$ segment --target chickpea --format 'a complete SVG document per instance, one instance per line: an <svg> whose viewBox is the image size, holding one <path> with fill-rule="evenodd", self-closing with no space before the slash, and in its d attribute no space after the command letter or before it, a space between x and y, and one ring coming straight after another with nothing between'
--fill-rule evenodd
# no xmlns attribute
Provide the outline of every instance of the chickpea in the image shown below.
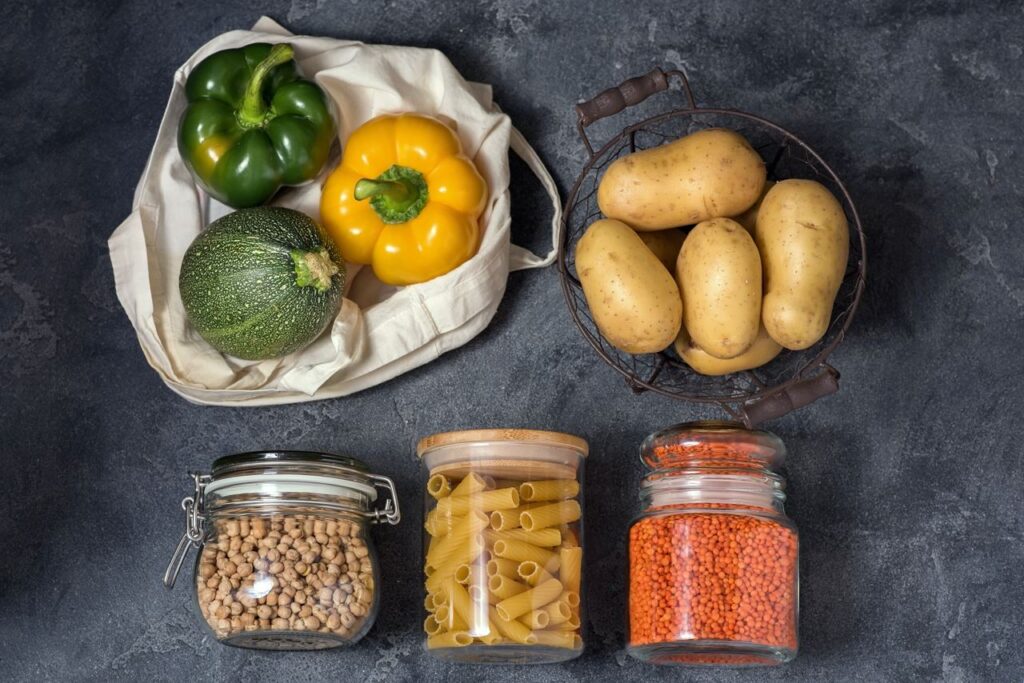
<svg viewBox="0 0 1024 683"><path fill-rule="evenodd" d="M231 519L216 522L216 542L209 542L202 548L196 574L196 588L202 614L219 639L246 631L271 630L320 631L348 639L364 620L374 599L371 562L361 526L344 520L327 520L309 516L286 515L269 518Z"/></svg>

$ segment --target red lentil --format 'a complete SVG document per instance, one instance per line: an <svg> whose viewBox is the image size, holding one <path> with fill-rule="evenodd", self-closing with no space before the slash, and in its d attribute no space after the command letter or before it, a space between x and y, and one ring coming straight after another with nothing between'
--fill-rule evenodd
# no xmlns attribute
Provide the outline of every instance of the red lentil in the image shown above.
<svg viewBox="0 0 1024 683"><path fill-rule="evenodd" d="M688 429L676 444L655 441L657 448L644 447L645 463L661 466L644 481L649 507L630 529L629 642L631 654L657 662L701 664L775 664L793 657L797 648L798 535L781 512L780 478L765 477L773 461L760 458L766 448L754 449L748 441L730 452L725 443L702 444ZM737 490L753 500L756 495L779 503L749 504L728 501L742 499ZM746 437L767 433L735 430Z"/></svg>

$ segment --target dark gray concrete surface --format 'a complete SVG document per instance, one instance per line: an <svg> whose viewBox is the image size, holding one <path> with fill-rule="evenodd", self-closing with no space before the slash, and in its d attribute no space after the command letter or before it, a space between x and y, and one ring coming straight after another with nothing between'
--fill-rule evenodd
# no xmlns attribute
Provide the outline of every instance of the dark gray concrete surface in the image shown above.
<svg viewBox="0 0 1024 683"><path fill-rule="evenodd" d="M585 680L1021 681L1024 677L1024 473L1021 460L1024 293L1022 113L1024 109L1024 12L1019 2L578 2L373 2L29 3L14 0L0 6L0 192L0 471L3 475L0 570L0 677L9 680ZM565 308L555 269L514 275L493 325L474 342L422 369L352 398L268 409L219 409L191 405L169 392L146 364L115 293L105 239L126 215L162 113L173 72L195 48L222 31L250 26L264 12L296 32L442 48L468 78L493 83L497 100L540 151L564 192L585 160L570 111L575 101L656 65L687 68L701 101L755 111L800 133L839 170L861 210L870 243L870 286L858 319L834 361L844 374L840 393L771 425L789 444L790 513L802 531L801 654L792 664L772 670L684 670L647 667L623 654L625 538L641 473L635 447L653 429L714 412L648 395L634 396L578 335ZM419 553L421 472L412 450L418 436L453 428L507 424L578 432L594 444L587 480L586 654L562 666L505 668L463 667L433 661L421 650ZM181 530L187 472L222 454L271 446L324 449L356 455L396 479L408 513L402 525L376 533L384 571L382 612L370 636L351 650L312 654L262 654L219 646L196 619L187 583L165 592L159 578ZM541 192L521 163L512 167L516 241L543 246L548 215Z"/></svg>

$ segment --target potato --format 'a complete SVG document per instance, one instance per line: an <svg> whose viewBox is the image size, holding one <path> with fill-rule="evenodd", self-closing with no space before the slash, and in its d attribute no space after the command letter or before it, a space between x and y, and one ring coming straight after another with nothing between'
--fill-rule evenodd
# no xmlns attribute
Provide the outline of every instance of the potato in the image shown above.
<svg viewBox="0 0 1024 683"><path fill-rule="evenodd" d="M848 223L841 204L823 185L811 180L790 179L779 182L768 192L759 210L756 225L755 238L761 254L765 276L765 291L762 318L768 333L785 348L798 350L810 347L824 336L830 323L832 308L846 269L849 249Z"/></svg>
<svg viewBox="0 0 1024 683"><path fill-rule="evenodd" d="M776 357L783 348L769 336L762 324L755 340L749 349L732 359L718 359L694 344L683 327L674 344L675 350L685 363L697 372L704 375L717 376L753 369L764 365Z"/></svg>
<svg viewBox="0 0 1024 683"><path fill-rule="evenodd" d="M757 214L765 196L770 189L775 185L775 181L767 180L765 184L760 196L753 206L743 213L732 218L739 223L753 236L755 232Z"/></svg>
<svg viewBox="0 0 1024 683"><path fill-rule="evenodd" d="M682 230L672 229L663 231L641 232L637 233L645 244L663 264L670 273L674 273L679 252L685 238L685 234Z"/></svg>
<svg viewBox="0 0 1024 683"><path fill-rule="evenodd" d="M673 277L633 229L620 221L603 219L592 223L576 246L576 267L591 314L602 335L619 350L635 354L661 351L672 344L680 329L682 308L679 292Z"/></svg>
<svg viewBox="0 0 1024 683"><path fill-rule="evenodd" d="M747 210L758 200L766 178L766 170L762 159L741 134L725 129L707 129L691 134L665 145L633 153L618 159L607 168L599 184L597 195L598 205L606 217L623 221L640 231L657 230L697 223L715 217L737 215Z"/></svg>
<svg viewBox="0 0 1024 683"><path fill-rule="evenodd" d="M699 223L688 235L679 254L676 271L683 302L683 324L694 342L708 353L721 359L735 358L749 349L756 339L760 325L762 280L761 259L754 241L742 226L729 218L717 218Z"/></svg>

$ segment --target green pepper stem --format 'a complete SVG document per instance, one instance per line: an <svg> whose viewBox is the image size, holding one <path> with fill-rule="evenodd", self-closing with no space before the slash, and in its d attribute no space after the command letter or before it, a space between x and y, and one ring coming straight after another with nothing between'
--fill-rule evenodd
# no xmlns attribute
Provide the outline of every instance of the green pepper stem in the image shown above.
<svg viewBox="0 0 1024 683"><path fill-rule="evenodd" d="M238 119L243 127L253 127L262 125L266 117L267 108L263 100L263 84L270 71L293 58L294 52L292 47L284 42L273 46L266 58L256 65L246 87L241 107L238 112Z"/></svg>

